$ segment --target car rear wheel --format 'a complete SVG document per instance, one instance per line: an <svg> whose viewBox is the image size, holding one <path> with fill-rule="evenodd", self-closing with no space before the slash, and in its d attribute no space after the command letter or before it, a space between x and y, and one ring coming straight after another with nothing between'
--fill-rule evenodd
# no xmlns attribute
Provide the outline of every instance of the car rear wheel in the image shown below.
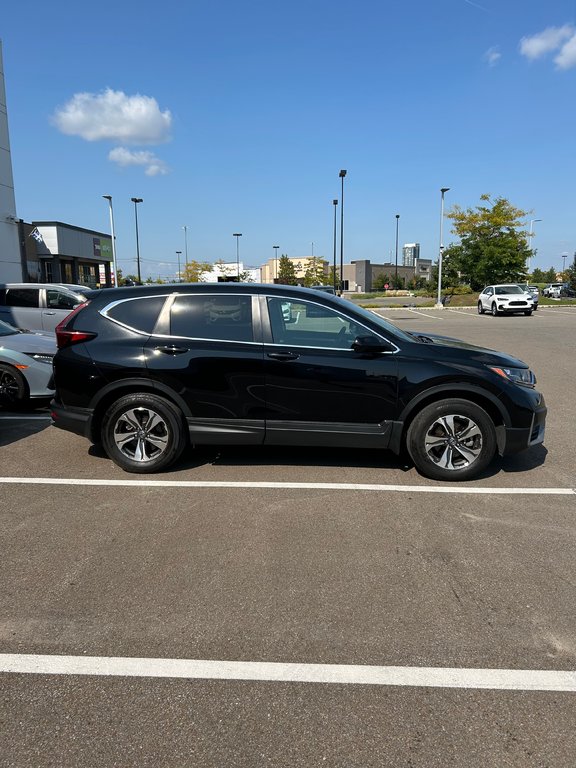
<svg viewBox="0 0 576 768"><path fill-rule="evenodd" d="M0 364L0 401L6 404L21 405L28 400L28 388L25 380L22 374L15 368L9 365L4 364Z"/></svg>
<svg viewBox="0 0 576 768"><path fill-rule="evenodd" d="M497 306L495 302L493 302L491 306L491 312L492 316L496 317L499 314Z"/></svg>
<svg viewBox="0 0 576 768"><path fill-rule="evenodd" d="M480 315L484 314L484 309L481 301L478 301L477 310L478 308L478 314Z"/></svg>
<svg viewBox="0 0 576 768"><path fill-rule="evenodd" d="M105 415L102 426L102 442L107 453L113 462L129 473L154 473L166 468L176 461L186 444L187 440L182 415L174 405L163 398L146 393L138 393L122 397L111 406Z"/></svg>
<svg viewBox="0 0 576 768"><path fill-rule="evenodd" d="M454 481L467 480L479 474L492 460L496 451L496 436L494 424L484 409L472 402L461 399L452 399L429 404L417 414L409 427L406 440L407 449L416 467L420 473L433 479Z"/></svg>

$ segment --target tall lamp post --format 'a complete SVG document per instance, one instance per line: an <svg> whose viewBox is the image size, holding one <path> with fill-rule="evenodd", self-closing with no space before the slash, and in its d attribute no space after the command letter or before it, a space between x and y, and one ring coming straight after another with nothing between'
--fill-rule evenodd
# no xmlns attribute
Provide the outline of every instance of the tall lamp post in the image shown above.
<svg viewBox="0 0 576 768"><path fill-rule="evenodd" d="M178 263L178 282L181 283L182 281L181 274L180 261L180 257L182 253L182 251L178 250L176 252Z"/></svg>
<svg viewBox="0 0 576 768"><path fill-rule="evenodd" d="M395 219L396 217L396 227L395 250L395 290L399 289L398 288L398 243L399 225L399 221L400 215L396 213Z"/></svg>
<svg viewBox="0 0 576 768"><path fill-rule="evenodd" d="M118 288L118 281L117 264L116 253L115 234L114 221L112 199L112 195L103 195L102 197L108 200L109 204L110 224L111 228L112 246L113 267L114 273L114 286Z"/></svg>
<svg viewBox="0 0 576 768"><path fill-rule="evenodd" d="M341 204L340 237L340 286L339 295L342 296L344 284L343 273L343 261L344 243L343 239L344 203L344 179L347 173L347 170L340 170L339 175L341 179Z"/></svg>
<svg viewBox="0 0 576 768"><path fill-rule="evenodd" d="M338 199L333 199L334 216L333 239L333 285L334 291L336 294L337 286L337 279L336 277L337 273L336 250L337 246L336 242L337 238L337 213Z"/></svg>
<svg viewBox="0 0 576 768"><path fill-rule="evenodd" d="M240 282L240 272L239 249L239 239L242 235L242 233L233 233L233 237L236 237L236 245L237 267L237 282Z"/></svg>
<svg viewBox="0 0 576 768"><path fill-rule="evenodd" d="M568 258L568 254L567 252L563 252L562 256L563 262L563 266L562 270L563 274L563 280L567 278L565 278L566 267L565 267L567 256Z"/></svg>
<svg viewBox="0 0 576 768"><path fill-rule="evenodd" d="M138 222L137 207L138 203L144 202L142 198L132 197L131 200L134 204L135 216L136 245L137 257L137 268L138 282L141 283L141 270L140 263L139 240Z"/></svg>
<svg viewBox="0 0 576 768"><path fill-rule="evenodd" d="M278 251L279 247L278 245L274 245L273 247L274 251L274 271L273 282L275 283L278 277Z"/></svg>
<svg viewBox="0 0 576 768"><path fill-rule="evenodd" d="M528 243L529 250L528 259L527 270L530 274L531 269L532 247L532 237L534 236L533 229L533 224L536 222L541 222L541 219L531 219L529 228Z"/></svg>
<svg viewBox="0 0 576 768"><path fill-rule="evenodd" d="M187 225L184 225L182 228L184 231L185 254L185 265L187 268L188 264L188 255L187 234Z"/></svg>
<svg viewBox="0 0 576 768"><path fill-rule="evenodd" d="M444 245L443 244L443 229L444 207L444 195L451 188L441 188L441 205L440 228L439 254L438 273L437 304L436 302L435 308L439 309L443 309L443 305L441 299L442 273L442 265Z"/></svg>

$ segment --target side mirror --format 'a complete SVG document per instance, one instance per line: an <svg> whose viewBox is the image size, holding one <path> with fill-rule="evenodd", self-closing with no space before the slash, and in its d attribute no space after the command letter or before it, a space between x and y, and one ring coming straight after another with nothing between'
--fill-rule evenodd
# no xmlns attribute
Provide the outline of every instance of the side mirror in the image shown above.
<svg viewBox="0 0 576 768"><path fill-rule="evenodd" d="M361 354L375 354L394 351L395 347L384 340L374 335L357 336L351 346L354 352Z"/></svg>

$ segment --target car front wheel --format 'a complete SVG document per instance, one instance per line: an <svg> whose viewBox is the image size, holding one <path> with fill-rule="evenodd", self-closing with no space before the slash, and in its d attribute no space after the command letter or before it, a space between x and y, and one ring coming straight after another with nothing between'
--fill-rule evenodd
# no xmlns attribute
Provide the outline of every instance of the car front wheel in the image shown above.
<svg viewBox="0 0 576 768"><path fill-rule="evenodd" d="M478 305L477 306L478 310L478 314L481 315L484 313L484 309L481 301L478 301Z"/></svg>
<svg viewBox="0 0 576 768"><path fill-rule="evenodd" d="M102 426L102 443L110 459L127 472L140 473L153 473L164 469L176 461L186 444L186 436L182 415L174 405L163 398L146 393L138 393L122 397L109 408L105 415Z"/></svg>
<svg viewBox="0 0 576 768"><path fill-rule="evenodd" d="M492 316L496 317L499 314L497 306L495 302L493 302L491 306L491 312Z"/></svg>
<svg viewBox="0 0 576 768"><path fill-rule="evenodd" d="M532 310L528 310L524 311L524 313L526 316L531 316L532 312Z"/></svg>
<svg viewBox="0 0 576 768"><path fill-rule="evenodd" d="M416 467L420 473L433 479L454 481L471 479L483 471L492 460L496 451L496 436L494 424L484 409L472 402L461 399L452 399L429 404L417 414L409 427L406 440L407 449Z"/></svg>
<svg viewBox="0 0 576 768"><path fill-rule="evenodd" d="M18 370L10 365L0 364L0 402L12 405L22 405L28 398L28 388L23 376Z"/></svg>

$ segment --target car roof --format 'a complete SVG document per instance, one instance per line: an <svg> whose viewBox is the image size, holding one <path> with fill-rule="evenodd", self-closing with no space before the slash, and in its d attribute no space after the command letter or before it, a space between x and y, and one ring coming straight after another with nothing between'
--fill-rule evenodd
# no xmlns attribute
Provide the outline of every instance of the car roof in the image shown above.
<svg viewBox="0 0 576 768"><path fill-rule="evenodd" d="M227 294L231 295L246 294L289 295L296 298L333 302L335 301L339 303L346 300L329 293L299 286L275 284L224 282L217 282L211 283L204 282L200 283L185 283L153 284L142 286L123 286L115 288L108 288L86 292L86 297L92 301L101 297L104 301L117 300L139 296L151 296L175 294L210 293Z"/></svg>

